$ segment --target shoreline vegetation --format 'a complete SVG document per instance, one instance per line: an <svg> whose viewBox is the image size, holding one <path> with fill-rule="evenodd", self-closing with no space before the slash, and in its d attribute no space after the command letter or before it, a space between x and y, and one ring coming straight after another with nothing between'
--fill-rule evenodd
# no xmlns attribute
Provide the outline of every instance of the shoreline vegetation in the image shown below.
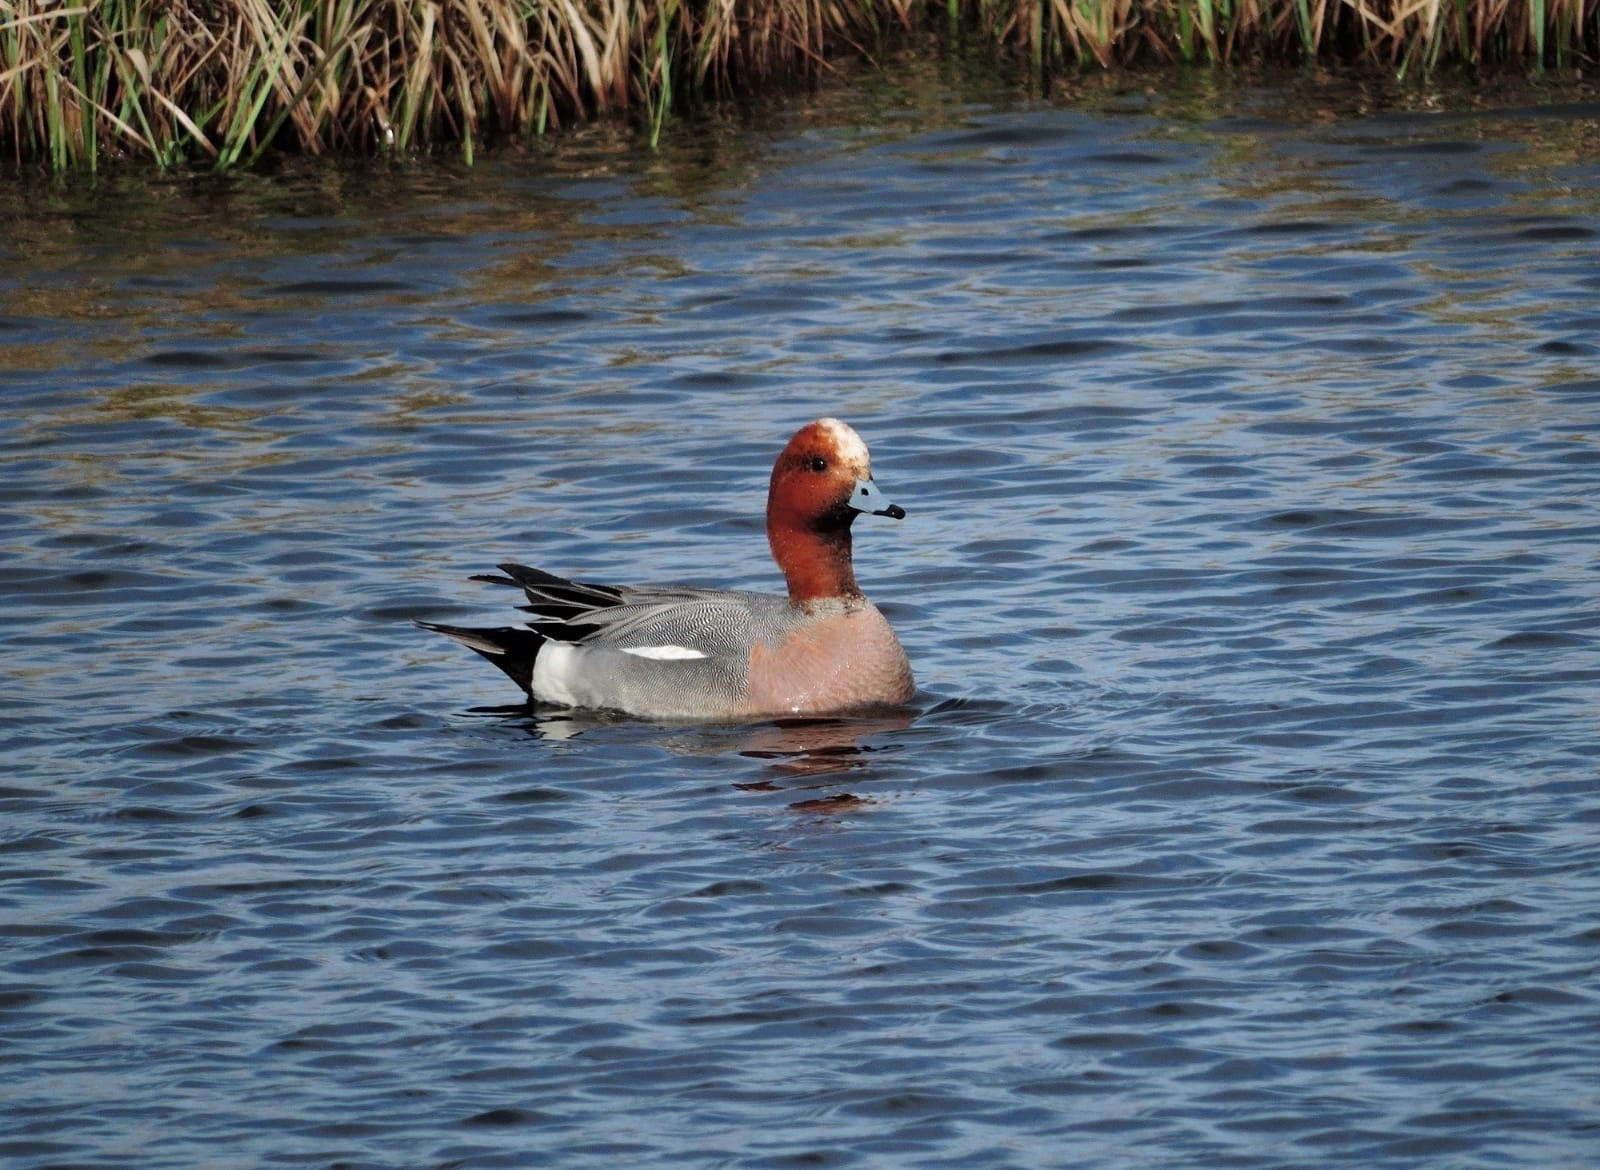
<svg viewBox="0 0 1600 1170"><path fill-rule="evenodd" d="M993 53L1039 83L1084 70L1162 64L1359 62L1413 77L1447 66L1589 69L1600 56L1600 0L83 0L0 0L0 159L59 172L97 168L104 160L145 158L160 167L249 168L271 152L366 155L455 147L469 160L478 146L531 139L597 118L626 118L657 143L668 117L708 101L812 85L846 58L871 62L904 45Z"/></svg>

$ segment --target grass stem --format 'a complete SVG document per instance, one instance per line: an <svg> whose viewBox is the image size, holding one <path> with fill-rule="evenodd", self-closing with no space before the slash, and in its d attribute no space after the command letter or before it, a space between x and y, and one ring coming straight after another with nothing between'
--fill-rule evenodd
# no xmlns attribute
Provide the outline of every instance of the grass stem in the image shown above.
<svg viewBox="0 0 1600 1170"><path fill-rule="evenodd" d="M815 81L842 54L873 61L891 35L976 45L1015 56L1039 84L1054 71L1169 61L1366 61L1405 74L1456 63L1591 64L1600 58L1600 0L102 0L74 5L52 0L0 0L0 153L54 170L95 169L104 159L139 154L164 167L203 161L219 169L253 165L269 151L405 152L454 144L470 160L481 143L525 139L602 115L631 118L656 145L674 113L702 100Z"/></svg>

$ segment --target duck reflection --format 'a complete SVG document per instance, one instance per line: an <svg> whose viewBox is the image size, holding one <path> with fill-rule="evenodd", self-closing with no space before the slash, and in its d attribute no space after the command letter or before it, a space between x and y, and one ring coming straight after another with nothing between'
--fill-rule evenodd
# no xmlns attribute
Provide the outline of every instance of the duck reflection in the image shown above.
<svg viewBox="0 0 1600 1170"><path fill-rule="evenodd" d="M909 727L914 719L910 712L899 711L883 715L787 720L745 728L734 749L740 756L767 762L769 774L753 781L735 782L734 788L747 792L800 794L818 790L820 794L789 801L788 810L804 815L828 817L862 809L878 802L846 791L830 791L849 773L866 768L875 756L899 750L900 745L893 737Z"/></svg>
<svg viewBox="0 0 1600 1170"><path fill-rule="evenodd" d="M530 737L548 740L569 740L604 729L627 728L635 741L641 734L675 754L686 756L721 756L730 754L765 763L766 775L732 784L739 791L776 793L826 790L851 773L866 768L877 757L901 750L896 736L911 727L917 712L902 708L840 716L784 719L752 725L665 725L644 723L628 717L568 709L545 711L519 707L474 708L475 715L519 718ZM873 801L849 793L831 792L790 803L794 811L827 815L869 805Z"/></svg>
<svg viewBox="0 0 1600 1170"><path fill-rule="evenodd" d="M785 720L744 729L746 733L737 749L740 756L768 761L773 770L785 776L803 778L836 774L864 767L873 755L898 749L898 743L870 743L875 737L886 736L909 728L913 717L908 711L885 715Z"/></svg>

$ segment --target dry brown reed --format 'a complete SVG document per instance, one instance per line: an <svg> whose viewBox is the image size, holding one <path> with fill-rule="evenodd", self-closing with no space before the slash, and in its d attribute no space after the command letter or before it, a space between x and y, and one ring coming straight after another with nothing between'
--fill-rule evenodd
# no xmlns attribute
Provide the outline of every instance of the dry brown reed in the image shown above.
<svg viewBox="0 0 1600 1170"><path fill-rule="evenodd" d="M55 170L95 166L104 155L142 155L163 166L201 162L220 168L254 164L266 150L349 153L459 145L468 156L482 142L533 136L594 116L629 116L658 137L668 111L700 99L812 82L841 54L870 58L913 33L931 32L1015 56L1039 77L1061 70L1139 62L1365 60L1401 71L1430 69L1442 63L1588 64L1600 53L1600 0L82 0L0 0L0 152L23 164L41 162Z"/></svg>

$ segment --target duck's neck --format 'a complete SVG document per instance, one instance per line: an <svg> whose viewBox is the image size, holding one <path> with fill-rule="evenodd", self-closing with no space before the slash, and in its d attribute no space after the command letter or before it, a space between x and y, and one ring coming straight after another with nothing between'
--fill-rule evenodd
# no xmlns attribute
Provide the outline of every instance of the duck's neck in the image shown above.
<svg viewBox="0 0 1600 1170"><path fill-rule="evenodd" d="M802 604L820 599L859 598L861 593L853 572L851 527L846 523L816 528L768 524L768 536L772 554L785 576L791 603Z"/></svg>

